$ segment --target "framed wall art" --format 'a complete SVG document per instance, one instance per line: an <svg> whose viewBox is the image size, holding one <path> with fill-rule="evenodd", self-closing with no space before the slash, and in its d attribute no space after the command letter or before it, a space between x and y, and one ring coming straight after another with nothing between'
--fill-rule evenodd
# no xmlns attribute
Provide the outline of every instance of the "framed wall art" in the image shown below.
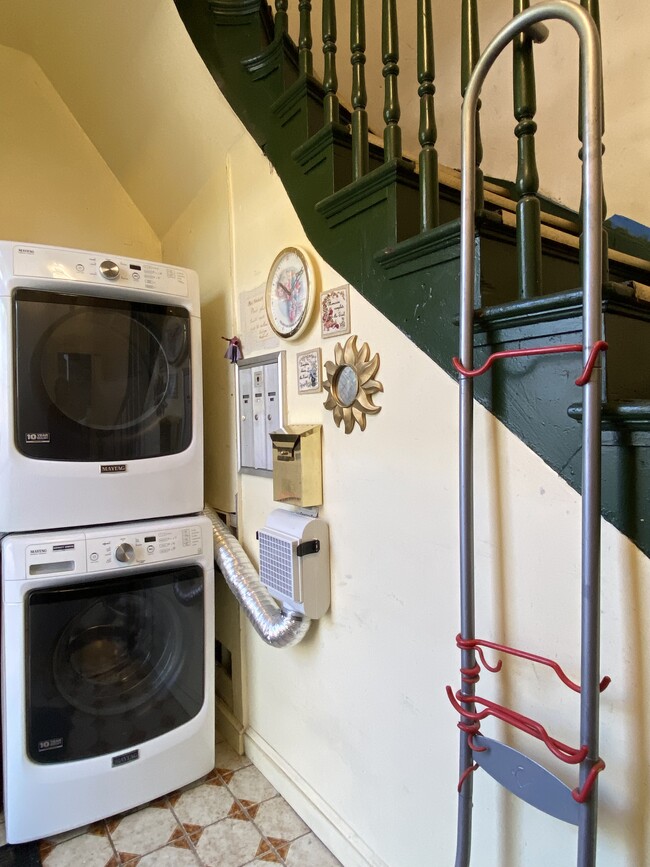
<svg viewBox="0 0 650 867"><path fill-rule="evenodd" d="M350 332L349 291L349 283L339 287L321 292L320 297L321 336L324 338L344 335Z"/></svg>
<svg viewBox="0 0 650 867"><path fill-rule="evenodd" d="M321 392L322 388L321 359L321 348L317 348L298 353L296 357L297 361L297 376L298 394Z"/></svg>

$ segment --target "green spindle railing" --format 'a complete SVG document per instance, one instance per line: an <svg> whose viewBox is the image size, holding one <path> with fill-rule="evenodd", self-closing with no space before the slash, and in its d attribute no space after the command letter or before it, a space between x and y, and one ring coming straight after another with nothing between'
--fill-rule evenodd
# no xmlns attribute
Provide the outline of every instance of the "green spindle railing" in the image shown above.
<svg viewBox="0 0 650 867"><path fill-rule="evenodd" d="M527 34L521 34L513 40L513 84L514 114L517 121L515 129L518 153L516 187L519 196L516 211L516 229L517 241L519 290L521 298L531 298L541 294L541 210L538 196L539 180L535 150L535 136L537 125L534 120L536 109L536 92L532 40ZM513 16L530 7L530 0L513 0Z"/></svg>
<svg viewBox="0 0 650 867"><path fill-rule="evenodd" d="M382 0L382 51L384 86L385 87L383 116L385 121L384 138L384 158L385 162L400 158L402 154L401 131L399 126L400 110L398 93L399 55L398 30L396 0Z"/></svg>
<svg viewBox="0 0 650 867"><path fill-rule="evenodd" d="M580 0L580 4L592 17L600 33L600 17L599 0ZM603 284L609 280L608 241L607 231L603 227L602 251L603 249ZM581 143L583 142L582 117L582 91L579 95L578 128L578 136ZM606 201L603 187L603 195L602 212L604 221L606 214ZM583 211L583 203L581 197L579 211L581 218ZM604 108L602 112L603 122L603 128L602 132L604 133ZM579 151L579 157L582 161L582 146Z"/></svg>
<svg viewBox="0 0 650 867"><path fill-rule="evenodd" d="M312 75L313 71L312 41L311 22L311 11L312 7L311 0L299 0L299 40L298 44L299 54L299 69L301 74Z"/></svg>
<svg viewBox="0 0 650 867"><path fill-rule="evenodd" d="M461 92L463 97L473 69L480 55L480 48L477 0L462 0L461 31ZM480 167L483 156L483 151L480 130L479 117L481 101L477 101L476 148L476 206L477 212L483 208L483 174Z"/></svg>
<svg viewBox="0 0 650 867"><path fill-rule="evenodd" d="M366 61L365 50L366 45L364 0L352 0L351 11L350 34L351 61L352 67L352 89L351 98L353 110L351 120L352 146L352 169L353 181L368 173L369 163L367 101L364 66Z"/></svg>
<svg viewBox="0 0 650 867"><path fill-rule="evenodd" d="M336 69L336 45L337 33L335 0L323 0L322 11L322 29L324 64L323 84L324 90L324 124L338 123L340 119L339 100L337 95L338 87L338 81Z"/></svg>
<svg viewBox="0 0 650 867"><path fill-rule="evenodd" d="M275 0L274 33L276 40L281 38L283 35L288 33L288 16L287 12L288 6L288 0Z"/></svg>
<svg viewBox="0 0 650 867"><path fill-rule="evenodd" d="M420 146L419 163L420 189L420 230L425 231L439 225L439 199L438 158L435 146L437 138L437 131L434 106L435 81L435 68L431 0L418 0L417 41L417 57L418 93L420 101L420 117L418 137Z"/></svg>

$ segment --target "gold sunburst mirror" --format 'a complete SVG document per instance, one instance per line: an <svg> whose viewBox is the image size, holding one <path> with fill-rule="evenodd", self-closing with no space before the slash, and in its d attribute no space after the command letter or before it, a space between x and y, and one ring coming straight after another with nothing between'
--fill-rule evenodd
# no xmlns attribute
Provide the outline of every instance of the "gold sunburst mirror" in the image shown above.
<svg viewBox="0 0 650 867"><path fill-rule="evenodd" d="M329 394L324 404L325 408L332 411L334 420L338 427L343 421L345 434L350 434L357 423L362 431L366 428L366 414L376 414L382 409L373 403L373 395L383 391L383 385L374 378L379 368L380 359L377 353L371 359L369 345L365 343L357 350L357 336L353 335L346 342L344 348L337 342L334 353L336 360L325 362L325 370L328 380L322 384Z"/></svg>

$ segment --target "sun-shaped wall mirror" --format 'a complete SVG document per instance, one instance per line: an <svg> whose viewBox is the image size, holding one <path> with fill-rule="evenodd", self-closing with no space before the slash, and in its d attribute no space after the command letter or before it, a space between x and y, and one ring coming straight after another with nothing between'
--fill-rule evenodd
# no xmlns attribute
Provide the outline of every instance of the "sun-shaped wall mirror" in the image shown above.
<svg viewBox="0 0 650 867"><path fill-rule="evenodd" d="M362 344L361 349L357 350L357 336L353 335L346 342L344 348L337 342L334 353L336 360L325 362L325 370L328 380L322 384L328 392L328 397L324 404L325 408L332 411L334 420L338 427L343 422L346 435L351 433L356 422L363 431L366 426L366 414L377 414L382 408L374 405L372 395L384 390L382 384L375 379L380 362L378 353L370 359L370 350L367 343Z"/></svg>

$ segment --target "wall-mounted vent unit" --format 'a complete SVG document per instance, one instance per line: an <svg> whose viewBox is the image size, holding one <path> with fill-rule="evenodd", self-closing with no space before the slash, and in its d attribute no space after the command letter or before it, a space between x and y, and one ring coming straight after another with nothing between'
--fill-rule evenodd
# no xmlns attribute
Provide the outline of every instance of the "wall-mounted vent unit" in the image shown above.
<svg viewBox="0 0 650 867"><path fill-rule="evenodd" d="M258 531L260 568L260 579L274 598L280 602L284 610L293 610L314 620L324 615L330 606L329 548L328 525L322 520L279 508L268 515L266 526Z"/></svg>

